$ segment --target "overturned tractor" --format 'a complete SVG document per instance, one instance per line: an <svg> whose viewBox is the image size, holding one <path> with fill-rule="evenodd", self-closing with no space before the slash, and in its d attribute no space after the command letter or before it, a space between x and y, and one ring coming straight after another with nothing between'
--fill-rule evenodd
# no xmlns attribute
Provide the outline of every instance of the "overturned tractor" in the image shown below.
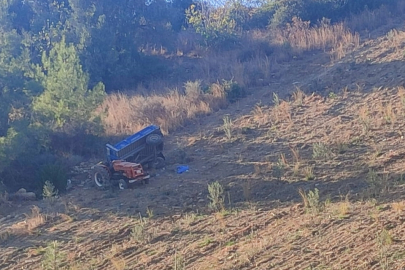
<svg viewBox="0 0 405 270"><path fill-rule="evenodd" d="M107 154L107 161L98 164L92 167L92 178L96 187L103 189L109 188L116 184L122 189L126 189L131 184L140 181L147 184L151 175L145 169L157 169L165 167L165 158L163 154L163 136L159 127L154 125L151 125L114 145L106 144Z"/></svg>

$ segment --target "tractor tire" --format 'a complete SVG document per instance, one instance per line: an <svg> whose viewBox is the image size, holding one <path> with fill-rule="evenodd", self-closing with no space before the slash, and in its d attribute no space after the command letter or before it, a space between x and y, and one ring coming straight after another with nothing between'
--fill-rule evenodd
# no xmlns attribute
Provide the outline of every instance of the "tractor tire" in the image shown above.
<svg viewBox="0 0 405 270"><path fill-rule="evenodd" d="M163 157L159 156L158 155L155 161L152 161L147 164L148 169L151 170L157 169L161 169L165 167L165 159Z"/></svg>
<svg viewBox="0 0 405 270"><path fill-rule="evenodd" d="M99 189L104 190L111 187L112 185L110 174L107 168L103 166L95 166L92 173L92 178L94 182L94 185Z"/></svg>
<svg viewBox="0 0 405 270"><path fill-rule="evenodd" d="M156 146L162 143L163 141L163 137L161 135L157 134L153 134L149 135L146 139L146 144L150 145L151 146Z"/></svg>
<svg viewBox="0 0 405 270"><path fill-rule="evenodd" d="M156 159L155 163L154 161L154 167L157 169L161 169L165 167L165 159L159 156Z"/></svg>
<svg viewBox="0 0 405 270"><path fill-rule="evenodd" d="M128 184L124 179L120 179L118 185L120 190L124 190L128 188Z"/></svg>

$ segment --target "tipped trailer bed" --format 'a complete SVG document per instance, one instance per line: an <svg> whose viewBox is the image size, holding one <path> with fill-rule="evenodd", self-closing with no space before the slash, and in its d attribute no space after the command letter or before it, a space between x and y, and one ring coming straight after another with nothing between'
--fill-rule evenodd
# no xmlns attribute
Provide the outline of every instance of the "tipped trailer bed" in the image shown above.
<svg viewBox="0 0 405 270"><path fill-rule="evenodd" d="M106 144L107 152L107 159L110 163L114 160L124 160L139 163L143 165L148 164L152 162L156 163L160 161L159 158L165 159L162 152L163 150L163 136L161 131L159 127L155 125L150 125L114 145Z"/></svg>

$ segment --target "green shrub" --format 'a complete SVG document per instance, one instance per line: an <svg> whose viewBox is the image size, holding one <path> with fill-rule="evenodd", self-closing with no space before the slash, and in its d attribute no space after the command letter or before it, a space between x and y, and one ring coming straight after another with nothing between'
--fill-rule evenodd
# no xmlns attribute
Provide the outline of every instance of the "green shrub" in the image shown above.
<svg viewBox="0 0 405 270"><path fill-rule="evenodd" d="M269 18L273 17L275 13L275 8L273 3L269 3L271 4L266 4L259 8L252 11L249 20L248 20L242 25L243 29L266 29L269 24Z"/></svg>
<svg viewBox="0 0 405 270"><path fill-rule="evenodd" d="M41 190L42 192L46 183L48 182L54 186L54 191L60 193L66 191L67 181L68 177L67 176L67 170L62 164L54 163L49 163L44 165L39 169L38 174L38 183Z"/></svg>
<svg viewBox="0 0 405 270"><path fill-rule="evenodd" d="M35 154L31 152L20 156L14 160L1 172L0 177L3 181L9 192L14 192L21 188L25 188L26 190L35 192L38 197L42 197L43 188L46 181L52 183L59 192L62 193L66 190L68 176L67 175L68 169L64 163L64 159L53 154L47 153L37 153Z"/></svg>
<svg viewBox="0 0 405 270"><path fill-rule="evenodd" d="M224 88L226 95L227 100L232 103L233 103L242 98L246 96L246 94L245 89L236 82L235 82L232 80L226 81L228 80L223 80L223 82L222 84Z"/></svg>
<svg viewBox="0 0 405 270"><path fill-rule="evenodd" d="M385 1L387 0L363 0L349 1L327 0L309 0L305 1L301 0L277 0L258 9L265 14L271 14L270 19L270 26L275 27L284 25L292 20L293 17L298 17L305 21L309 21L313 24L316 24L324 18L327 18L334 22L340 21L354 14L358 14L367 9L371 11L379 8L383 5L386 5L391 8L396 6L399 0Z"/></svg>
<svg viewBox="0 0 405 270"><path fill-rule="evenodd" d="M53 270L62 269L62 265L65 263L66 259L66 255L65 253L61 251L61 244L57 241L53 241L49 243L45 249L45 252L41 260L41 266L43 270Z"/></svg>
<svg viewBox="0 0 405 270"><path fill-rule="evenodd" d="M210 201L209 206L212 210L216 211L220 211L224 210L224 193L223 186L217 181L210 184L208 184L208 190L209 194L208 197Z"/></svg>
<svg viewBox="0 0 405 270"><path fill-rule="evenodd" d="M193 4L186 11L187 22L192 25L196 32L202 35L205 40L207 46L211 46L220 47L224 49L235 43L238 36L237 25L235 20L232 16L232 10L228 7L222 7L216 8L205 6L202 8L197 6Z"/></svg>
<svg viewBox="0 0 405 270"><path fill-rule="evenodd" d="M86 132L86 130L76 130L74 134L69 134L62 132L53 132L49 135L50 141L50 147L54 153L76 155L87 157L104 155L105 151L105 147L106 139L99 135Z"/></svg>
<svg viewBox="0 0 405 270"><path fill-rule="evenodd" d="M303 189L299 189L299 193L303 201L304 205L304 207L307 213L318 213L322 211L322 205L320 202L319 190L316 187L313 191L309 190L307 194Z"/></svg>

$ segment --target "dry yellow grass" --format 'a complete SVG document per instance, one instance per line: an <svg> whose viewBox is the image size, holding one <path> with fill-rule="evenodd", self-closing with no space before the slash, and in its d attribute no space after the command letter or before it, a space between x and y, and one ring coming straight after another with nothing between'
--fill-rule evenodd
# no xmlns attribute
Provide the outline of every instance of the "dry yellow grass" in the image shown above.
<svg viewBox="0 0 405 270"><path fill-rule="evenodd" d="M405 209L405 201L400 201L398 202L393 202L391 205L392 209L397 212L400 213L402 213Z"/></svg>
<svg viewBox="0 0 405 270"><path fill-rule="evenodd" d="M29 232L31 232L38 227L42 225L46 222L47 218L46 215L41 213L41 209L39 207L35 206L33 206L31 210L31 214L27 215L27 217L25 221L26 227Z"/></svg>
<svg viewBox="0 0 405 270"><path fill-rule="evenodd" d="M22 221L18 223L13 224L12 226L7 229L8 234L11 235L20 235L31 234L39 227L45 224L47 220L47 215L41 213L41 209L38 206L34 205L31 209L31 213L27 214L25 214L26 218Z"/></svg>
<svg viewBox="0 0 405 270"><path fill-rule="evenodd" d="M305 22L298 18L294 18L292 23L287 25L286 29L276 29L273 33L273 42L278 45L283 46L287 43L295 52L301 52L313 50L332 50L335 58L340 59L344 56L346 51L351 50L359 46L360 40L359 34L350 32L344 25L343 23L336 24L332 24L327 20L322 21L319 26L311 27L309 22Z"/></svg>
<svg viewBox="0 0 405 270"><path fill-rule="evenodd" d="M130 134L152 123L160 126L163 132L167 134L172 130L182 125L187 121L201 115L207 114L217 109L226 104L226 99L224 91L221 85L215 84L212 88L212 93L203 93L199 82L187 82L185 88L184 94L177 90L172 90L167 94L144 96L130 96L118 93L109 95L99 109L100 111L105 113L103 121L107 135L117 135Z"/></svg>

